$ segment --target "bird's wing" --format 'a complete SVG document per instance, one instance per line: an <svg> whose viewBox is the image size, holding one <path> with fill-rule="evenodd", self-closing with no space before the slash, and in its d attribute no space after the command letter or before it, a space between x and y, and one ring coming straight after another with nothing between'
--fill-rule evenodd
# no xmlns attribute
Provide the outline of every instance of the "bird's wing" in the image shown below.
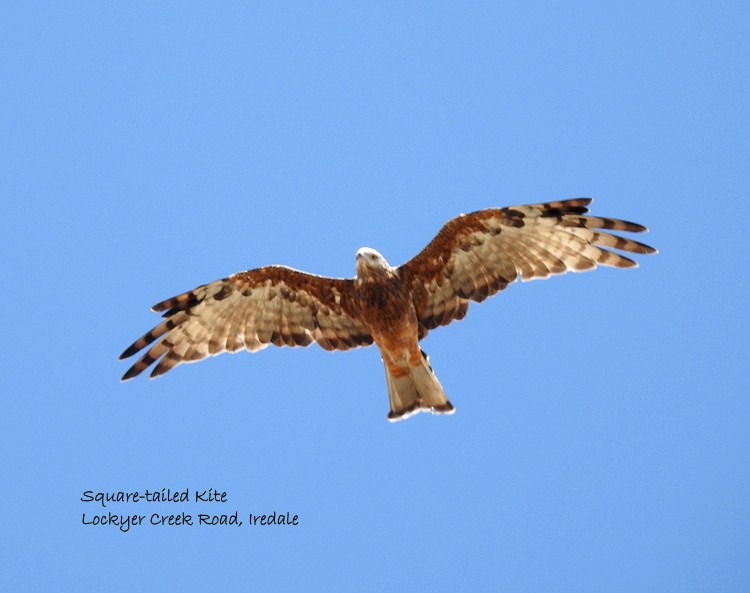
<svg viewBox="0 0 750 593"><path fill-rule="evenodd" d="M155 377L184 362L192 362L225 352L233 352L243 349L258 351L270 345L306 346L314 342L327 350L343 350L372 344L373 339L361 316L353 296L353 280L316 276L281 266L268 266L235 274L158 303L151 308L155 311L163 312L166 319L127 348L119 358L129 357L156 341L124 375L123 381L138 375L152 364L158 361L150 376Z"/></svg>
<svg viewBox="0 0 750 593"><path fill-rule="evenodd" d="M591 198L580 198L562 201L484 210L460 216L449 221L419 254L399 268L399 273L411 285L422 338L429 330L465 316L470 301L480 302L499 291L519 278L523 281L545 278L570 271L586 271L600 265L626 268L638 266L636 262L604 247L632 253L655 253L655 248L605 231L610 230L636 232L647 231L646 227L632 222L586 215Z"/></svg>

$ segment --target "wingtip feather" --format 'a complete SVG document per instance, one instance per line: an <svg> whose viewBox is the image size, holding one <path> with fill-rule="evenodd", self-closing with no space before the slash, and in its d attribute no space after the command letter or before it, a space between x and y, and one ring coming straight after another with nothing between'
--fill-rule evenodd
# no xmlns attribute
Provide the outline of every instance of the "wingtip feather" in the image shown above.
<svg viewBox="0 0 750 593"><path fill-rule="evenodd" d="M133 343L121 353L118 359L123 360L132 356L141 348L136 347L136 343Z"/></svg>
<svg viewBox="0 0 750 593"><path fill-rule="evenodd" d="M139 374L141 371L136 369L136 365L133 365L133 366L129 368L127 372L121 377L120 381L123 382L129 381Z"/></svg>

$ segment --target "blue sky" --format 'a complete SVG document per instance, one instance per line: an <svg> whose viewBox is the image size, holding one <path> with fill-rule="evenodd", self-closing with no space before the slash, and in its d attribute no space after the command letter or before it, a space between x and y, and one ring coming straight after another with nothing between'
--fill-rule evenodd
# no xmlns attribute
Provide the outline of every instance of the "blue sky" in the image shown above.
<svg viewBox="0 0 750 593"><path fill-rule="evenodd" d="M746 591L750 583L748 332L745 229L748 212L748 4L653 2L626 3L10 3L0 19L2 249L5 255L3 464L4 468L2 581L16 591L456 591ZM355 250L368 244L397 265L417 253L449 218L474 209L591 195L594 213L644 222L660 255L640 258L639 270L604 270L515 286L470 311L466 319L431 334L422 344L458 413L451 417L419 416L391 426L382 364L375 348L331 354L317 348L240 353L182 367L157 380L122 383L121 350L156 322L152 303L234 272L276 262L332 276L353 276ZM123 534L114 527L82 526L81 514L99 512L79 499L84 491L130 491L166 488L226 490L221 512L298 514L299 527L142 527ZM108 506L116 513L204 512L196 503Z"/></svg>

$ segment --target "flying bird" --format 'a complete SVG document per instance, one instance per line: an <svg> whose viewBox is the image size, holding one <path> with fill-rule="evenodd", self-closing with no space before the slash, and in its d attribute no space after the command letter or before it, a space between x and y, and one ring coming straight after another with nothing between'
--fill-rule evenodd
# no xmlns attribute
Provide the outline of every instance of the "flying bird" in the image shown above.
<svg viewBox="0 0 750 593"><path fill-rule="evenodd" d="M429 331L464 317L471 301L480 302L518 280L527 281L572 271L590 270L600 265L624 268L637 267L637 262L607 248L638 254L656 253L655 248L605 231L645 232L647 227L635 223L586 215L591 197L545 203L489 209L461 215L449 221L419 254L401 266L393 267L375 250L364 246L356 252L356 277L347 279L318 276L277 264L244 271L198 287L152 306L154 311L163 313L164 320L126 349L120 358L128 358L155 342L121 378L126 382L156 363L149 377L154 378L182 363L190 363L225 352L257 351L269 346L306 346L314 342L326 350L343 350L377 344L384 362L390 402L389 421L398 421L421 411L450 415L455 411L419 344Z"/></svg>

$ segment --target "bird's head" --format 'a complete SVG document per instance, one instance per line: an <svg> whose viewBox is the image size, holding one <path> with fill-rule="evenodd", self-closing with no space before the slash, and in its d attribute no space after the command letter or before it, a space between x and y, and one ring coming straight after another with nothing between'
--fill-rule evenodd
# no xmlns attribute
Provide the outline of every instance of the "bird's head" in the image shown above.
<svg viewBox="0 0 750 593"><path fill-rule="evenodd" d="M373 274L389 272L392 268L381 254L372 248L362 247L356 253L356 270L357 276L362 277L372 276Z"/></svg>

